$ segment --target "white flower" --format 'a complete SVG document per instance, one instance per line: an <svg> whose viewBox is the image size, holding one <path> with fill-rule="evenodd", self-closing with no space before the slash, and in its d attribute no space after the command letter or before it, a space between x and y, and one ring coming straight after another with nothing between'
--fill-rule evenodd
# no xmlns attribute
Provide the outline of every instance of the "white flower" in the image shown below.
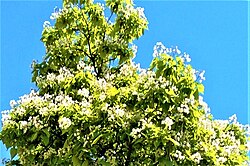
<svg viewBox="0 0 250 166"><path fill-rule="evenodd" d="M184 62L191 62L191 60L190 55L184 52L183 58L184 60Z"/></svg>
<svg viewBox="0 0 250 166"><path fill-rule="evenodd" d="M68 96L65 96L62 102L62 105L66 107L70 106L70 105L74 104L74 102L72 98Z"/></svg>
<svg viewBox="0 0 250 166"><path fill-rule="evenodd" d="M89 108L91 104L89 103L91 102L89 102L85 99L81 101L80 104L82 106L86 108Z"/></svg>
<svg viewBox="0 0 250 166"><path fill-rule="evenodd" d="M189 114L189 107L187 105L181 104L181 106L179 107L177 107L177 109L179 112L183 112Z"/></svg>
<svg viewBox="0 0 250 166"><path fill-rule="evenodd" d="M203 70L204 71L200 72L199 76L200 80L199 79L200 84L204 79L205 81L204 73L205 75L205 71Z"/></svg>
<svg viewBox="0 0 250 166"><path fill-rule="evenodd" d="M17 104L17 102L15 100L11 100L10 103L11 108L14 108Z"/></svg>
<svg viewBox="0 0 250 166"><path fill-rule="evenodd" d="M178 91L177 87L176 86L172 86L171 89L176 92Z"/></svg>
<svg viewBox="0 0 250 166"><path fill-rule="evenodd" d="M144 12L144 8L140 7L137 7L136 10L140 18L147 20L146 19Z"/></svg>
<svg viewBox="0 0 250 166"><path fill-rule="evenodd" d="M103 93L101 93L99 99L102 101L104 101L106 97L107 96Z"/></svg>
<svg viewBox="0 0 250 166"><path fill-rule="evenodd" d="M154 58L161 55L161 54L166 52L166 48L161 42L157 42L155 46L154 45L154 49L153 56Z"/></svg>
<svg viewBox="0 0 250 166"><path fill-rule="evenodd" d="M191 159L195 160L193 161L199 164L201 162L199 161L203 159L202 158L199 152L197 152L191 156Z"/></svg>
<svg viewBox="0 0 250 166"><path fill-rule="evenodd" d="M181 52L178 48L178 46L177 46L173 49L173 53L174 52L178 54L181 54Z"/></svg>
<svg viewBox="0 0 250 166"><path fill-rule="evenodd" d="M132 47L132 51L134 55L135 57L136 55L138 46L137 48L137 46L133 44Z"/></svg>
<svg viewBox="0 0 250 166"><path fill-rule="evenodd" d="M49 114L49 109L46 107L44 107L40 109L39 112L42 116L45 116Z"/></svg>
<svg viewBox="0 0 250 166"><path fill-rule="evenodd" d="M72 122L71 121L69 118L64 117L62 118L61 118L58 120L59 126L61 129L68 129L71 125Z"/></svg>
<svg viewBox="0 0 250 166"><path fill-rule="evenodd" d="M25 129L27 127L28 123L27 121L20 121L20 127L21 129Z"/></svg>
<svg viewBox="0 0 250 166"><path fill-rule="evenodd" d="M64 96L60 95L59 95L55 97L55 102L58 103L62 102L64 98Z"/></svg>
<svg viewBox="0 0 250 166"><path fill-rule="evenodd" d="M98 83L99 87L101 87L103 90L107 85L107 83L105 79L101 78L102 79L98 79Z"/></svg>
<svg viewBox="0 0 250 166"><path fill-rule="evenodd" d="M131 133L129 134L133 137L140 137L141 135L140 134L142 130L141 128L133 128Z"/></svg>
<svg viewBox="0 0 250 166"><path fill-rule="evenodd" d="M93 113L88 109L86 108L82 108L82 113L88 116L89 116Z"/></svg>
<svg viewBox="0 0 250 166"><path fill-rule="evenodd" d="M58 82L59 83L63 82L65 78L63 78L65 77L61 74L56 77L56 78Z"/></svg>
<svg viewBox="0 0 250 166"><path fill-rule="evenodd" d="M53 81L57 78L56 77L54 73L49 73L46 77L47 80L49 81Z"/></svg>
<svg viewBox="0 0 250 166"><path fill-rule="evenodd" d="M89 93L88 89L84 88L82 89L80 89L78 90L78 94L87 98L89 97Z"/></svg>
<svg viewBox="0 0 250 166"><path fill-rule="evenodd" d="M203 97L201 96L199 96L199 101L200 107L201 105L204 110L207 115L210 111L210 109L207 103L203 101Z"/></svg>
<svg viewBox="0 0 250 166"><path fill-rule="evenodd" d="M94 67L92 66L85 66L84 70L85 68L85 71L88 71L93 72L94 71Z"/></svg>
<svg viewBox="0 0 250 166"><path fill-rule="evenodd" d="M224 157L219 157L218 160L219 162L223 163L227 161L228 160Z"/></svg>
<svg viewBox="0 0 250 166"><path fill-rule="evenodd" d="M53 20L57 19L60 15L62 12L62 10L60 9L57 8L59 7L55 7L54 10L55 11L51 14L50 19Z"/></svg>
<svg viewBox="0 0 250 166"><path fill-rule="evenodd" d="M18 107L15 111L15 113L19 115L19 116L23 116L26 111L23 107Z"/></svg>
<svg viewBox="0 0 250 166"><path fill-rule="evenodd" d="M43 25L43 28L46 28L51 26L49 21L45 21Z"/></svg>
<svg viewBox="0 0 250 166"><path fill-rule="evenodd" d="M229 122L233 123L234 124L238 123L237 122L237 117L235 113L234 116L233 114L230 118L229 116Z"/></svg>
<svg viewBox="0 0 250 166"><path fill-rule="evenodd" d="M196 80L197 78L196 73L198 72L194 69L192 69L192 74L193 80Z"/></svg>
<svg viewBox="0 0 250 166"><path fill-rule="evenodd" d="M8 110L3 111L1 112L2 116L2 119L1 120L4 125L4 122L10 120L11 118L9 114L11 112Z"/></svg>
<svg viewBox="0 0 250 166"><path fill-rule="evenodd" d="M161 123L161 124L165 124L169 129L170 131L171 128L171 124L172 126L174 122L173 121L173 120L168 117L166 117Z"/></svg>
<svg viewBox="0 0 250 166"><path fill-rule="evenodd" d="M185 159L185 155L184 157L181 152L178 150L176 150L176 154L175 152L174 157L175 157L179 160L184 160Z"/></svg>
<svg viewBox="0 0 250 166"><path fill-rule="evenodd" d="M123 110L119 108L118 107L115 111L116 114L121 117L125 114L124 110Z"/></svg>

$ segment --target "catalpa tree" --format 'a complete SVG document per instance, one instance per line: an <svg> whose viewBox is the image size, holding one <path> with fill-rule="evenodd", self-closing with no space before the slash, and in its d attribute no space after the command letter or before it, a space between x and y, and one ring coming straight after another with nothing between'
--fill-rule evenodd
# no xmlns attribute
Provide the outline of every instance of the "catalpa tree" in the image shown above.
<svg viewBox="0 0 250 166"><path fill-rule="evenodd" d="M202 83L204 79L204 71L199 72L191 67L189 54L179 52L178 48L166 48L160 41L154 48L153 59L148 69L143 69L133 62L137 49L133 41L143 35L148 23L141 7L135 8L132 0L106 0L106 4L96 3L90 0L64 0L62 9L58 9L51 15L51 19L56 20L53 26L46 20L41 39L46 49L46 54L42 63L33 63L33 82L37 85L37 90L23 96L17 101L11 101L11 110L3 111L2 120L3 125L0 138L10 151L11 159L7 165L72 165L76 166L99 165L123 165L127 166L140 165L213 165L217 166L226 165L247 165L248 159L247 154L248 150L247 143L249 139L248 128L238 123L236 117L232 116L229 120L214 120L209 111L209 107L203 100L204 87Z"/></svg>

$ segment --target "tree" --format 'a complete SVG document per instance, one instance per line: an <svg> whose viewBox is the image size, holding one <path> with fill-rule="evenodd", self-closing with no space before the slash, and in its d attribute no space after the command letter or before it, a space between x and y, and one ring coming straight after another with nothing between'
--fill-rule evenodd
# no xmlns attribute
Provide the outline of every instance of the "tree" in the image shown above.
<svg viewBox="0 0 250 166"><path fill-rule="evenodd" d="M106 0L106 5L87 0L64 0L63 9L58 9L50 17L56 21L52 27L49 22L45 22L41 40L45 43L46 55L41 63L33 62L33 81L37 86L37 91L32 91L27 95L22 96L19 101L11 101L12 110L3 112L3 126L0 138L10 151L12 160L18 154L18 161L10 161L9 165L16 163L23 165L158 165L240 165L247 164L247 142L249 138L247 127L237 123L235 115L228 120L214 120L207 105L203 100L202 96L204 89L202 83L204 72L195 71L189 63L190 59L188 54L182 53L177 48L167 48L159 42L154 48L154 58L148 69L141 69L139 65L132 62L137 50L132 41L142 36L147 27L147 21L142 8L135 8L131 0Z"/></svg>

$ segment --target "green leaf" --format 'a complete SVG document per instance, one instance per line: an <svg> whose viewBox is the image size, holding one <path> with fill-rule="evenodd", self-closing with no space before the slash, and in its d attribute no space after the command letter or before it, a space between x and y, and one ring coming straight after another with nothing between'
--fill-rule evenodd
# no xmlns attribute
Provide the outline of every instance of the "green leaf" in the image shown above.
<svg viewBox="0 0 250 166"><path fill-rule="evenodd" d="M98 159L98 163L99 163L103 166L111 166L111 164L110 163L105 161L102 159Z"/></svg>
<svg viewBox="0 0 250 166"><path fill-rule="evenodd" d="M42 131L47 135L45 136L50 137L50 131L49 133L48 129L44 129Z"/></svg>
<svg viewBox="0 0 250 166"><path fill-rule="evenodd" d="M17 154L17 149L16 148L12 148L10 149L11 159L13 159Z"/></svg>
<svg viewBox="0 0 250 166"><path fill-rule="evenodd" d="M135 145L143 141L143 139L141 138L137 139L134 139L133 143L134 141L134 145Z"/></svg>
<svg viewBox="0 0 250 166"><path fill-rule="evenodd" d="M108 94L111 96L116 96L114 95L118 94L119 91L114 87L113 87L108 90Z"/></svg>
<svg viewBox="0 0 250 166"><path fill-rule="evenodd" d="M194 95L195 100L198 100L199 98L199 93L198 89L196 89L193 95Z"/></svg>
<svg viewBox="0 0 250 166"><path fill-rule="evenodd" d="M204 93L204 88L203 84L198 84L198 89L199 93Z"/></svg>
<svg viewBox="0 0 250 166"><path fill-rule="evenodd" d="M166 93L171 96L175 96L176 95L173 89L169 89L171 90L166 90Z"/></svg>
<svg viewBox="0 0 250 166"><path fill-rule="evenodd" d="M156 147L157 149L160 144L160 142L161 141L157 140L155 141L154 142L155 149Z"/></svg>
<svg viewBox="0 0 250 166"><path fill-rule="evenodd" d="M46 147L49 143L49 138L45 135L41 135L42 141L42 142Z"/></svg>
<svg viewBox="0 0 250 166"><path fill-rule="evenodd" d="M83 166L89 166L89 164L88 160L85 160L82 165Z"/></svg>
<svg viewBox="0 0 250 166"><path fill-rule="evenodd" d="M164 157L160 159L159 160L159 166L173 166L173 163L166 158Z"/></svg>
<svg viewBox="0 0 250 166"><path fill-rule="evenodd" d="M38 132L34 133L33 133L31 137L31 141L33 141L37 138L38 134Z"/></svg>
<svg viewBox="0 0 250 166"><path fill-rule="evenodd" d="M74 156L72 157L73 165L74 166L80 166L81 164L80 159L79 161L78 157Z"/></svg>
<svg viewBox="0 0 250 166"><path fill-rule="evenodd" d="M174 145L179 146L179 142L178 142L175 140L169 137L169 138L166 139L170 141L171 141Z"/></svg>
<svg viewBox="0 0 250 166"><path fill-rule="evenodd" d="M94 141L93 141L91 145L92 145L96 144L103 135L104 134L101 134L97 137L96 137Z"/></svg>

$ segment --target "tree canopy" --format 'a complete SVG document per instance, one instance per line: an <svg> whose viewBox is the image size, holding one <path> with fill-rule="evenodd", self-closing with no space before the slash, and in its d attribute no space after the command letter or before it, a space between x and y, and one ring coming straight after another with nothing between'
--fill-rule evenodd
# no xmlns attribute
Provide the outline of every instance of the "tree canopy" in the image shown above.
<svg viewBox="0 0 250 166"><path fill-rule="evenodd" d="M3 126L0 136L0 140L10 149L11 159L7 164L34 165L67 165L82 166L93 165L131 165L223 165L247 165L248 159L247 154L248 150L247 143L249 139L249 127L242 125L237 122L236 116L232 116L229 120L214 120L209 111L209 107L203 100L204 87L202 83L204 79L204 71L197 71L191 67L189 54L181 52L178 48L167 48L160 42L155 45L153 59L148 69L142 69L139 64L133 62L137 48L132 42L144 34L148 23L142 8L134 6L133 0L106 0L105 4L95 3L91 0L64 0L62 9L56 9L50 18L55 21L54 26L45 20L41 41L45 44L46 54L42 63L33 62L33 71L32 80L38 88L21 97L19 101L11 101L11 110L2 111L2 120Z"/></svg>

